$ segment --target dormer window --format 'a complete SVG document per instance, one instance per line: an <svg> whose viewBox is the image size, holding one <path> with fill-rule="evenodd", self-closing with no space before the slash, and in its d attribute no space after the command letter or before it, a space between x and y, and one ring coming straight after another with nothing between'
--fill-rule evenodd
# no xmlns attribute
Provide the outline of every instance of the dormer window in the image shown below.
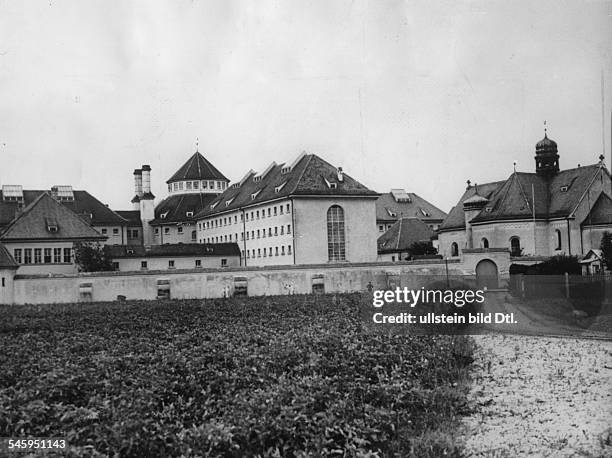
<svg viewBox="0 0 612 458"><path fill-rule="evenodd" d="M420 211L422 215L427 217L430 216L430 213L425 210L421 208L419 208Z"/></svg>
<svg viewBox="0 0 612 458"><path fill-rule="evenodd" d="M283 183L275 187L275 193L279 193L282 189L285 186L286 182L283 182Z"/></svg>
<svg viewBox="0 0 612 458"><path fill-rule="evenodd" d="M225 206L227 207L233 202L234 198L232 198L230 199L225 202Z"/></svg>
<svg viewBox="0 0 612 458"><path fill-rule="evenodd" d="M193 211L187 211L186 214L187 217L193 217L194 213Z"/></svg>
<svg viewBox="0 0 612 458"><path fill-rule="evenodd" d="M561 192L567 192L569 188L567 185L563 185L565 186L561 186L560 189Z"/></svg>
<svg viewBox="0 0 612 458"><path fill-rule="evenodd" d="M329 189L337 189L337 183L333 182L331 182L324 177L324 180Z"/></svg>
<svg viewBox="0 0 612 458"><path fill-rule="evenodd" d="M388 209L386 209L390 217L396 218L397 217L397 213L394 210L390 209L386 208Z"/></svg>
<svg viewBox="0 0 612 458"><path fill-rule="evenodd" d="M213 202L215 203L211 204L211 209L213 209L217 206L219 202Z"/></svg>
<svg viewBox="0 0 612 458"><path fill-rule="evenodd" d="M251 194L251 200L255 200L261 191L262 190L260 190L256 191L257 192Z"/></svg>
<svg viewBox="0 0 612 458"><path fill-rule="evenodd" d="M260 175L256 176L253 179L254 182L260 182L262 178L262 176Z"/></svg>
<svg viewBox="0 0 612 458"><path fill-rule="evenodd" d="M288 166L286 167L281 168L281 174L286 174L290 172L291 171L291 167Z"/></svg>
<svg viewBox="0 0 612 458"><path fill-rule="evenodd" d="M166 219L166 218L168 214L168 212L165 212L161 214L160 217L162 219Z"/></svg>

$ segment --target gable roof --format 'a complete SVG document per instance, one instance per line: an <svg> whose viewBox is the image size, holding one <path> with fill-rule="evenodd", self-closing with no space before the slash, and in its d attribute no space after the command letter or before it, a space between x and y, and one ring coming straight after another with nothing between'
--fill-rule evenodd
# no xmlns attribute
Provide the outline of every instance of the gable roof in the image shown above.
<svg viewBox="0 0 612 458"><path fill-rule="evenodd" d="M133 226L142 226L142 222L140 212L139 210L116 210L115 212L120 216L126 221L128 225Z"/></svg>
<svg viewBox="0 0 612 458"><path fill-rule="evenodd" d="M61 201L61 205L65 206L84 219L89 223L93 225L123 225L127 222L119 215L86 191L80 190L73 191L74 201ZM5 201L0 190L0 228L11 223L19 213L20 207L17 202L11 201ZM43 190L23 190L23 207L27 207L42 194L48 192Z"/></svg>
<svg viewBox="0 0 612 458"><path fill-rule="evenodd" d="M594 204L590 212L583 221L581 225L583 226L602 225L612 225L612 199L608 195L603 192L602 191Z"/></svg>
<svg viewBox="0 0 612 458"><path fill-rule="evenodd" d="M535 217L539 219L545 219L571 216L580 201L595 178L601 173L607 173L600 163L561 171L549 179L535 173L513 173L492 197L487 205L490 210L484 209L471 222L476 223L497 220L509 220L533 217L533 207L535 202Z"/></svg>
<svg viewBox="0 0 612 458"><path fill-rule="evenodd" d="M489 200L496 190L502 186L506 181L496 181L498 182L493 182L471 186L464 192L457 205L453 207L442 223L439 229L440 232L455 230L465 229L465 215L463 207L463 203L467 200L476 195L483 197Z"/></svg>
<svg viewBox="0 0 612 458"><path fill-rule="evenodd" d="M47 193L42 193L15 218L2 234L0 239L5 241L26 240L106 240L107 237L100 234L78 215L64 205L58 202ZM56 231L49 230L52 226L57 227Z"/></svg>
<svg viewBox="0 0 612 458"><path fill-rule="evenodd" d="M436 234L424 222L419 219L414 217L408 218L401 218L382 235L377 239L378 251L380 253L402 251L406 251L414 242L429 241Z"/></svg>
<svg viewBox="0 0 612 458"><path fill-rule="evenodd" d="M166 183L170 183L178 181L189 180L218 180L229 181L223 174L198 152L196 151L175 173Z"/></svg>
<svg viewBox="0 0 612 458"><path fill-rule="evenodd" d="M4 245L0 243L0 268L4 268L17 269L19 265L13 258L9 252Z"/></svg>
<svg viewBox="0 0 612 458"><path fill-rule="evenodd" d="M237 243L229 243L207 244L194 243L190 244L174 244L154 245L150 247L139 246L115 245L108 245L104 248L111 258L130 258L153 257L163 257L174 256L178 257L187 256L240 256L240 250Z"/></svg>
<svg viewBox="0 0 612 458"><path fill-rule="evenodd" d="M193 221L195 215L207 207L213 200L217 198L216 194L194 193L190 194L178 194L169 196L160 202L155 209L155 219L149 223L153 225L172 224L190 221ZM193 212L194 216L190 217L186 216L188 212ZM165 214L164 218L161 217Z"/></svg>
<svg viewBox="0 0 612 458"><path fill-rule="evenodd" d="M343 180L339 181L336 168L315 154L303 154L291 167L281 164L274 164L266 169L267 173L260 175L250 172L241 182L231 186L196 216L199 218L234 210L247 206L259 204L271 200L293 196L360 196L376 198L379 194L369 189L345 173L343 173ZM255 181L254 177L262 177Z"/></svg>
<svg viewBox="0 0 612 458"><path fill-rule="evenodd" d="M407 193L410 201L396 201L391 192L381 194L376 202L376 217L377 221L396 221L402 217L416 217L422 220L436 220L443 221L447 214L415 193ZM394 218L390 212L396 213Z"/></svg>

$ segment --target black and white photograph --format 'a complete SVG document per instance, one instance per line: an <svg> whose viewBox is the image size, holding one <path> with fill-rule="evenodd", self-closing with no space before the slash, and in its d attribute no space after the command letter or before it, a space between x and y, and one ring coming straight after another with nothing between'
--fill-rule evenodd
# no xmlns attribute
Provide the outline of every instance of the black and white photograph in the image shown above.
<svg viewBox="0 0 612 458"><path fill-rule="evenodd" d="M612 0L23 0L0 0L0 457L295 457L612 458Z"/></svg>

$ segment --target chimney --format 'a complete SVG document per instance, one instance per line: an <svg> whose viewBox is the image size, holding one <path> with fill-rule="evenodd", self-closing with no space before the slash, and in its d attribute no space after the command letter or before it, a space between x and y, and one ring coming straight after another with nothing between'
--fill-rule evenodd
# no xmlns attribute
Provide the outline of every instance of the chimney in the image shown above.
<svg viewBox="0 0 612 458"><path fill-rule="evenodd" d="M344 177L343 176L343 172L342 167L338 167L337 172L337 178L339 182L343 182Z"/></svg>
<svg viewBox="0 0 612 458"><path fill-rule="evenodd" d="M151 192L151 181L150 177L151 167L148 165L143 165L141 170L142 172L142 193L145 194L150 194Z"/></svg>
<svg viewBox="0 0 612 458"><path fill-rule="evenodd" d="M134 170L135 190L135 195L139 197L141 197L143 194L142 172L142 170L138 169L137 169Z"/></svg>

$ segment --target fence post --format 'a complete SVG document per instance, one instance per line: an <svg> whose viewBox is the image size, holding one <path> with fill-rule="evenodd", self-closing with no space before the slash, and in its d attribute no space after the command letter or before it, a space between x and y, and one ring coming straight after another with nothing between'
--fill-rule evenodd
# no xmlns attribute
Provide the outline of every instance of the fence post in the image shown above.
<svg viewBox="0 0 612 458"><path fill-rule="evenodd" d="M571 298L570 297L570 290L569 279L569 275L566 271L564 275L565 279L565 294L567 299Z"/></svg>

